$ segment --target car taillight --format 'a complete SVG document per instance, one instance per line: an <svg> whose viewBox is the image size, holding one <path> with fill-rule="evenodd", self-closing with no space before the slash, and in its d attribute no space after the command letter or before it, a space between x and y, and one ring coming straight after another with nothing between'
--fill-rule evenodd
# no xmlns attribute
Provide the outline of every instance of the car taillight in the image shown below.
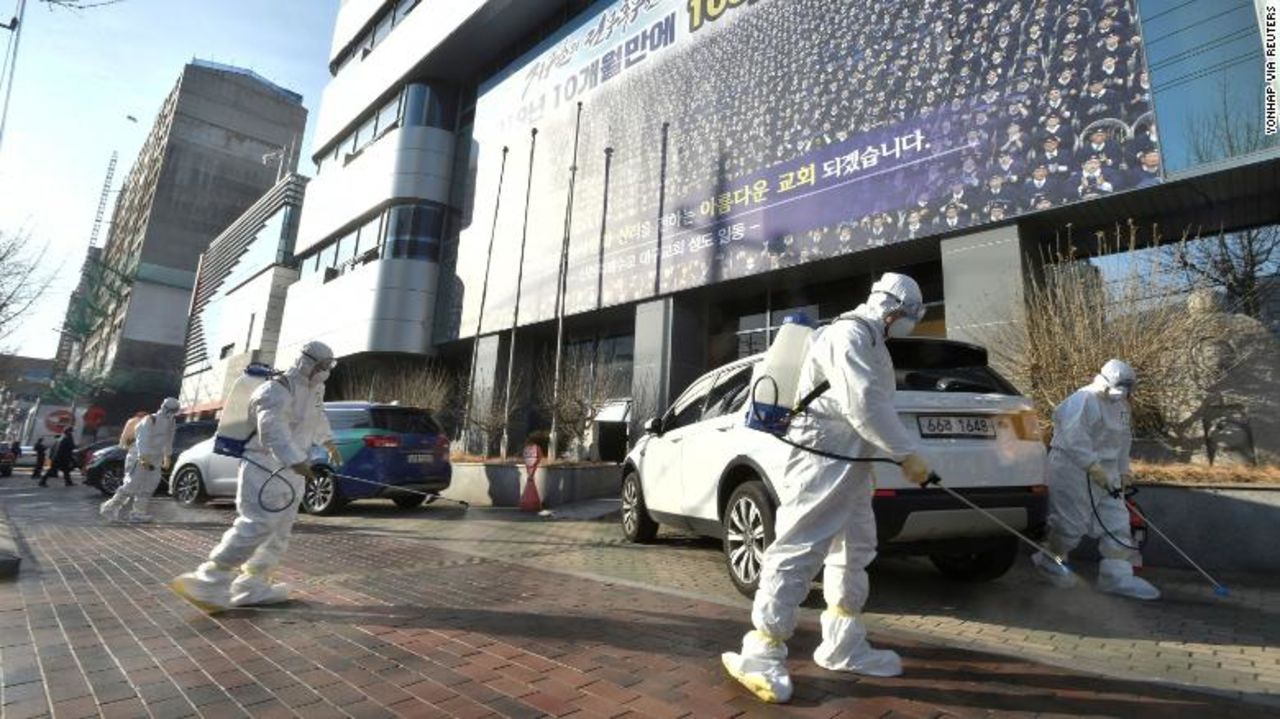
<svg viewBox="0 0 1280 719"><path fill-rule="evenodd" d="M1047 485L1039 484L1041 485L1034 485L1029 488L1031 493L1037 495L1043 495L1048 494L1048 489Z"/></svg>
<svg viewBox="0 0 1280 719"><path fill-rule="evenodd" d="M874 497L892 497L896 496L896 490L890 489L876 489L873 494Z"/></svg>
<svg viewBox="0 0 1280 719"><path fill-rule="evenodd" d="M1018 413L1012 417L1016 435L1020 440L1033 441L1042 441L1042 435L1040 427L1039 417L1035 411L1028 410Z"/></svg>
<svg viewBox="0 0 1280 719"><path fill-rule="evenodd" d="M375 448L398 448L400 445L400 437L393 435L369 435L362 438L366 447Z"/></svg>
<svg viewBox="0 0 1280 719"><path fill-rule="evenodd" d="M437 460L441 460L449 457L450 447L450 440L443 434L438 434L436 440Z"/></svg>

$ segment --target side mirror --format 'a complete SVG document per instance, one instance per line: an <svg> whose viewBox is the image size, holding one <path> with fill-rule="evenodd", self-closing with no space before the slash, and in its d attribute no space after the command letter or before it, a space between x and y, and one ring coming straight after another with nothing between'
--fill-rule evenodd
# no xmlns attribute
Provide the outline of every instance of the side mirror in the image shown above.
<svg viewBox="0 0 1280 719"><path fill-rule="evenodd" d="M662 433L662 422L661 418L655 417L646 422L645 427L646 433L660 436Z"/></svg>

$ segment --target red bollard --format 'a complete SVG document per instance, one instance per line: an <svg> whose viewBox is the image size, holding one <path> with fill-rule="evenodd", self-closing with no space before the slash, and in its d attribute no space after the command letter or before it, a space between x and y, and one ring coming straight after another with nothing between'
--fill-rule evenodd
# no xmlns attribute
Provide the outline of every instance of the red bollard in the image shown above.
<svg viewBox="0 0 1280 719"><path fill-rule="evenodd" d="M539 512L542 508L542 503L535 482L535 476L542 457L542 452L536 444L531 444L524 447L523 454L527 477L525 486L521 494L520 505L520 510L526 512Z"/></svg>

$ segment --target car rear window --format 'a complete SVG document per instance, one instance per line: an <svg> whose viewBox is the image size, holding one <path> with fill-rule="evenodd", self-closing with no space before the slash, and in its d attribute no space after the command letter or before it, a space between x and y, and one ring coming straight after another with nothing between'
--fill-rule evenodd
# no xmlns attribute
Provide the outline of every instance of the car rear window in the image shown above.
<svg viewBox="0 0 1280 719"><path fill-rule="evenodd" d="M439 424L428 410L409 408L372 408L370 412L373 428L393 432L413 434L438 434L442 431Z"/></svg>
<svg viewBox="0 0 1280 719"><path fill-rule="evenodd" d="M190 423L176 426L173 447L175 452L183 451L214 435L216 431L217 425L213 423Z"/></svg>
<svg viewBox="0 0 1280 719"><path fill-rule="evenodd" d="M982 347L962 342L932 338L889 339L887 346L894 363L897 387L901 391L982 393L1019 396L1018 390L988 365L988 352Z"/></svg>
<svg viewBox="0 0 1280 719"><path fill-rule="evenodd" d="M899 367L895 369L897 389L901 391L936 392L956 392L1009 395L1016 396L1021 394L1002 377L989 367L964 367L958 368L913 370Z"/></svg>

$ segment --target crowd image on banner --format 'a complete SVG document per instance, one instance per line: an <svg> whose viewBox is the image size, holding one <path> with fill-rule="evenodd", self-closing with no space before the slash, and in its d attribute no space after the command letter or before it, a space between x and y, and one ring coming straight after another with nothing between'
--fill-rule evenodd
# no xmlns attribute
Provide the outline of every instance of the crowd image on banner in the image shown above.
<svg viewBox="0 0 1280 719"><path fill-rule="evenodd" d="M581 124L567 106L540 118L527 227L530 256L524 269L521 317L533 321L553 316L574 139L579 155L573 192L566 311L572 313L831 257L979 225L1161 182L1161 158L1142 46L1132 0L916 0L867 4L853 0L789 0L748 5L716 27L689 33L687 15L675 24L681 33L673 42L664 32L661 50L637 57L624 73L583 95ZM680 3L651 2L653 13L639 18L631 35L670 25ZM526 209L521 199L505 203L498 224L520 238ZM527 142L528 127L515 125L492 139L476 128L480 148ZM489 228L488 197L475 197L476 227ZM491 307L512 306L514 291L498 289ZM603 181L605 147L611 149L609 183ZM510 319L492 311L494 329ZM507 82L527 87L519 73Z"/></svg>

